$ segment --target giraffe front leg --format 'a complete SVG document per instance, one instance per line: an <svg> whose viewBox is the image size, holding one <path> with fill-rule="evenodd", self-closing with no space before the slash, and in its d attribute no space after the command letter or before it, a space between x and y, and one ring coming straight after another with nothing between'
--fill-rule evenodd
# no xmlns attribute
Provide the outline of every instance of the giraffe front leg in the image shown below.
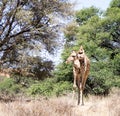
<svg viewBox="0 0 120 116"><path fill-rule="evenodd" d="M81 81L80 86L80 104L81 106L84 105L83 96L83 83Z"/></svg>
<svg viewBox="0 0 120 116"><path fill-rule="evenodd" d="M81 100L80 105L83 106L84 105L83 96L83 90L80 90L80 102Z"/></svg>
<svg viewBox="0 0 120 116"><path fill-rule="evenodd" d="M74 79L73 88L73 94L72 99L76 98L75 97L75 92L77 87L76 84L76 77L74 75Z"/></svg>
<svg viewBox="0 0 120 116"><path fill-rule="evenodd" d="M73 98L72 96L73 100L75 98L75 94L77 87L77 86L73 84Z"/></svg>
<svg viewBox="0 0 120 116"><path fill-rule="evenodd" d="M76 82L77 76L77 74L74 67L73 68L73 73L74 77L73 88L76 88L77 86Z"/></svg>
<svg viewBox="0 0 120 116"><path fill-rule="evenodd" d="M76 81L76 77L74 78L73 89L75 88L76 90L77 86Z"/></svg>

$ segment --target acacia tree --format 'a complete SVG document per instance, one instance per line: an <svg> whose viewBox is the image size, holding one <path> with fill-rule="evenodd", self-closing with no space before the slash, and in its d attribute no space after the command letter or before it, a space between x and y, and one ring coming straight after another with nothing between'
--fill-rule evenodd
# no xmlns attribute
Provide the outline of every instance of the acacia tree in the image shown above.
<svg viewBox="0 0 120 116"><path fill-rule="evenodd" d="M41 44L44 45L45 49L49 52L53 51L56 44L55 37L56 39L57 34L56 30L57 30L58 25L53 25L53 22L54 16L59 14L65 16L68 12L69 11L65 8L70 6L67 2L59 0L1 0L0 3L0 65L2 66L11 67L11 65L18 66L18 63L23 63L24 64L23 60L28 60L28 57L31 57L30 52L30 51L34 49L38 49L41 50ZM23 55L28 56L23 59Z"/></svg>

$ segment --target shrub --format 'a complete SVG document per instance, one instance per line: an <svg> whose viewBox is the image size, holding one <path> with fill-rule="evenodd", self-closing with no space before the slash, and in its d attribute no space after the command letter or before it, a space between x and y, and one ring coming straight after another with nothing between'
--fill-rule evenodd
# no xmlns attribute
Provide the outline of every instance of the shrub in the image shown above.
<svg viewBox="0 0 120 116"><path fill-rule="evenodd" d="M72 90L72 84L70 82L66 81L62 81L60 82L55 84L54 87L53 92L56 96L63 95L61 94L67 93L67 92Z"/></svg>
<svg viewBox="0 0 120 116"><path fill-rule="evenodd" d="M88 78L85 90L85 94L89 94L88 93L90 94L101 95L107 95L109 93L111 86L105 83L105 79L101 78L89 77L91 78Z"/></svg>
<svg viewBox="0 0 120 116"><path fill-rule="evenodd" d="M4 80L0 82L0 94L3 95L11 95L16 94L20 92L21 86L17 84L16 85L14 79L10 78L5 78Z"/></svg>
<svg viewBox="0 0 120 116"><path fill-rule="evenodd" d="M25 77L17 75L13 75L12 77L14 80L16 84L20 84L22 86L26 88L30 87L31 85L37 82L37 80L35 80L31 77Z"/></svg>
<svg viewBox="0 0 120 116"><path fill-rule="evenodd" d="M45 80L32 85L31 86L28 90L29 91L27 91L29 95L40 95L47 96L51 96L55 95L58 96L62 94L66 91L71 90L72 87L70 83L66 81L62 81L58 83L53 79L55 78L51 79L45 79Z"/></svg>

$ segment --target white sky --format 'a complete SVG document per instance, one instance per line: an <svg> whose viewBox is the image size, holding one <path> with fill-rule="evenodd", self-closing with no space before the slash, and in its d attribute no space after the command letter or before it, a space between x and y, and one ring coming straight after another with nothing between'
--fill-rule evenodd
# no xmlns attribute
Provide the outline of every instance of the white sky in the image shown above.
<svg viewBox="0 0 120 116"><path fill-rule="evenodd" d="M75 3L75 5L74 9L77 10L88 7L93 6L94 6L101 9L102 10L106 10L106 7L107 9L109 5L112 0L70 0L71 3Z"/></svg>

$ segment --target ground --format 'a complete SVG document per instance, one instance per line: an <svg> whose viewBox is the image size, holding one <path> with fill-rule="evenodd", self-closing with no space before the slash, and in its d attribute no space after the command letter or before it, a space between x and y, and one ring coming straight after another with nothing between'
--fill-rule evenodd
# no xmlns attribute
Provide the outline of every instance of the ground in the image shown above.
<svg viewBox="0 0 120 116"><path fill-rule="evenodd" d="M1 101L0 104L0 116L120 116L120 95L120 89L114 89L109 96L105 97L97 96L93 96L89 95L86 99L85 97L85 105L83 106L78 106L77 103L77 99L72 99L72 94L68 94L64 96L51 98L48 99L44 98L38 98L31 100L27 100L23 97L22 99L22 97L17 100L10 102L5 102Z"/></svg>

